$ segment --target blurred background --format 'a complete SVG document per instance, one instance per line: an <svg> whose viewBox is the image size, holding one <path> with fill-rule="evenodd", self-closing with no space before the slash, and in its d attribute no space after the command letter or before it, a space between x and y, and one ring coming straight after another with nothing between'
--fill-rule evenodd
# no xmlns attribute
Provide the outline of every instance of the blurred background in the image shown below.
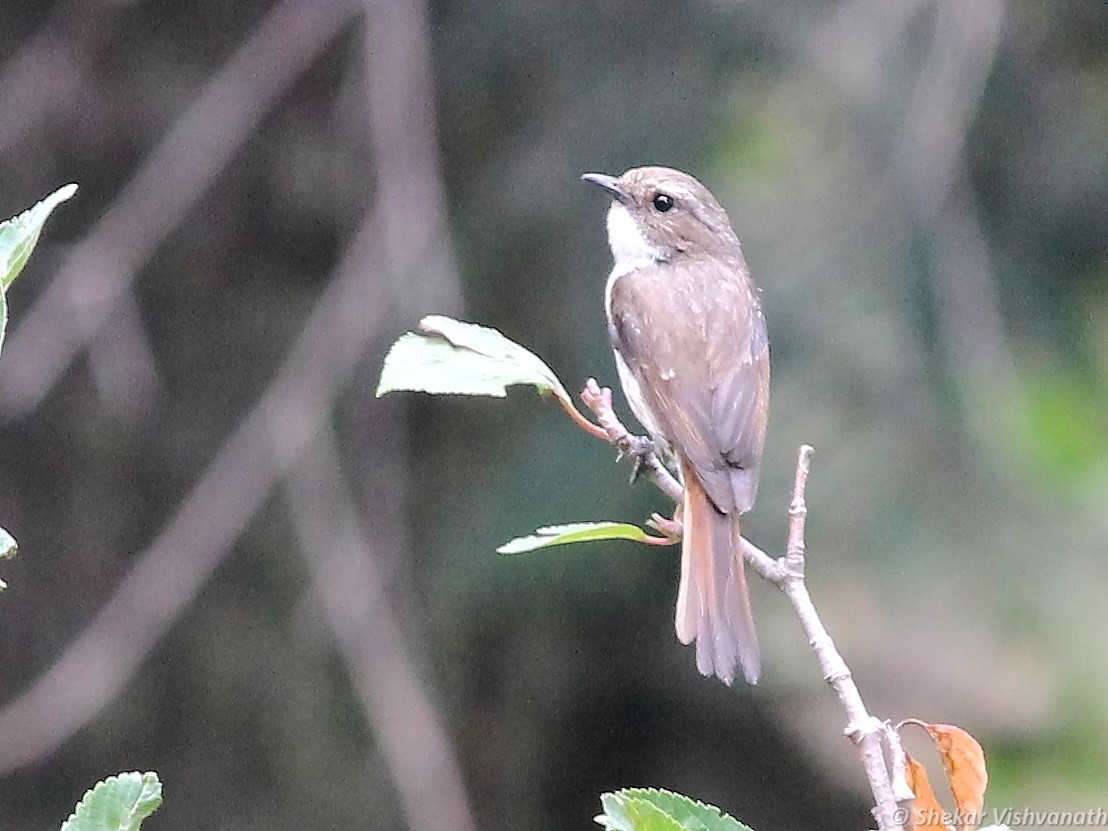
<svg viewBox="0 0 1108 831"><path fill-rule="evenodd" d="M656 784L714 802L756 828L869 828L867 789L839 709L782 595L753 584L765 679L754 691L702 679L672 631L676 552L605 543L501 559L495 546L546 524L602 518L641 522L665 500L529 389L500 400L372 395L387 345L432 311L492 325L539 353L574 391L590 376L616 383L603 317L606 200L577 177L657 162L696 173L726 205L764 295L773 348L774 381L763 485L745 531L763 549L782 551L796 446L817 447L809 489L809 586L873 713L961 724L983 742L990 762L989 808L1103 808L1108 791L1108 132L1108 6L1102 2L1005 3L1000 0L766 0L638 2L254 0L11 0L0 20L0 215L11 216L70 180L81 188L50 220L39 248L9 298L12 321L0 366L0 522L21 542L0 605L0 826L56 829L87 786L117 770L158 770L167 802L149 824L160 829L589 828L602 790Z"/></svg>

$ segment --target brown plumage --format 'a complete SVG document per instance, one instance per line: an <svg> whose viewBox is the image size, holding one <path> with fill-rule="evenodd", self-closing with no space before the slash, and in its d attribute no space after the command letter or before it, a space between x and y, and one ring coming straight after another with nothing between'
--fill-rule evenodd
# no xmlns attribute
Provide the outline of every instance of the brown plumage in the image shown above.
<svg viewBox="0 0 1108 831"><path fill-rule="evenodd" d="M589 173L585 178L606 188L614 198L608 219L609 239L615 261L605 294L608 321L622 386L633 412L655 440L675 461L685 486L681 575L676 614L676 632L682 643L695 641L698 670L731 683L738 665L749 684L757 681L760 662L739 540L741 514L751 508L755 499L767 416L769 385L768 339L760 299L725 211L706 188L691 176L672 169L651 167L632 169L618 178Z"/></svg>

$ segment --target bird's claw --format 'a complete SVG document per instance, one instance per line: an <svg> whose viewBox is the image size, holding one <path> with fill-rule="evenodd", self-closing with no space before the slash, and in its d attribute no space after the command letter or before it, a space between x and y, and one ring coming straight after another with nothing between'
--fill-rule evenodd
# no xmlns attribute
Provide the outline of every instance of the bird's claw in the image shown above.
<svg viewBox="0 0 1108 831"><path fill-rule="evenodd" d="M629 483L634 484L642 474L645 466L645 458L655 452L655 445L650 438L643 436L628 435L619 446L619 453L617 460L622 459L626 454L634 458Z"/></svg>
<svg viewBox="0 0 1108 831"><path fill-rule="evenodd" d="M673 519L666 518L657 513L653 513L646 524L658 531L667 537L674 540L681 539L683 532L683 522L675 516Z"/></svg>

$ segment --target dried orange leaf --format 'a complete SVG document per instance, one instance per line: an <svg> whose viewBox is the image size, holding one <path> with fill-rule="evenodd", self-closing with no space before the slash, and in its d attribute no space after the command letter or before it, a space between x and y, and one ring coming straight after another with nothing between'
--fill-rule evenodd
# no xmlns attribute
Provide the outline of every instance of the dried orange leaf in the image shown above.
<svg viewBox="0 0 1108 831"><path fill-rule="evenodd" d="M988 779L984 752L979 743L966 731L953 725L931 724L925 727L936 743L948 776L959 814L965 816L980 816L984 805L984 796Z"/></svg>
<svg viewBox="0 0 1108 831"><path fill-rule="evenodd" d="M920 829L940 829L940 831L951 831L951 827L943 823L946 813L938 801L930 784L926 771L922 765L905 752L907 767L907 778L910 786L915 795L911 816L911 822L906 827L920 831Z"/></svg>
<svg viewBox="0 0 1108 831"><path fill-rule="evenodd" d="M961 831L974 828L983 813L984 797L988 779L984 752L980 745L968 732L954 725L926 723L915 719L908 719L900 724L915 724L924 728L934 741L947 774L950 786L956 805L956 815L962 819L960 826Z"/></svg>

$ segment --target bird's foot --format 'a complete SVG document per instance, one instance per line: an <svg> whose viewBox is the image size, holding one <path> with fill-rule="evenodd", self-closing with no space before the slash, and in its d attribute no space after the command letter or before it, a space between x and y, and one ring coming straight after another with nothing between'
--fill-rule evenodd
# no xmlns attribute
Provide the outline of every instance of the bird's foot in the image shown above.
<svg viewBox="0 0 1108 831"><path fill-rule="evenodd" d="M653 513L650 518L646 523L649 527L653 528L672 540L679 540L683 535L683 522L679 517L680 511L678 511L672 519L667 518L657 513Z"/></svg>
<svg viewBox="0 0 1108 831"><path fill-rule="evenodd" d="M618 444L620 453L619 458L628 455L634 459L630 476L630 483L635 483L643 472L646 466L645 459L655 453L655 444L649 437L628 434Z"/></svg>

